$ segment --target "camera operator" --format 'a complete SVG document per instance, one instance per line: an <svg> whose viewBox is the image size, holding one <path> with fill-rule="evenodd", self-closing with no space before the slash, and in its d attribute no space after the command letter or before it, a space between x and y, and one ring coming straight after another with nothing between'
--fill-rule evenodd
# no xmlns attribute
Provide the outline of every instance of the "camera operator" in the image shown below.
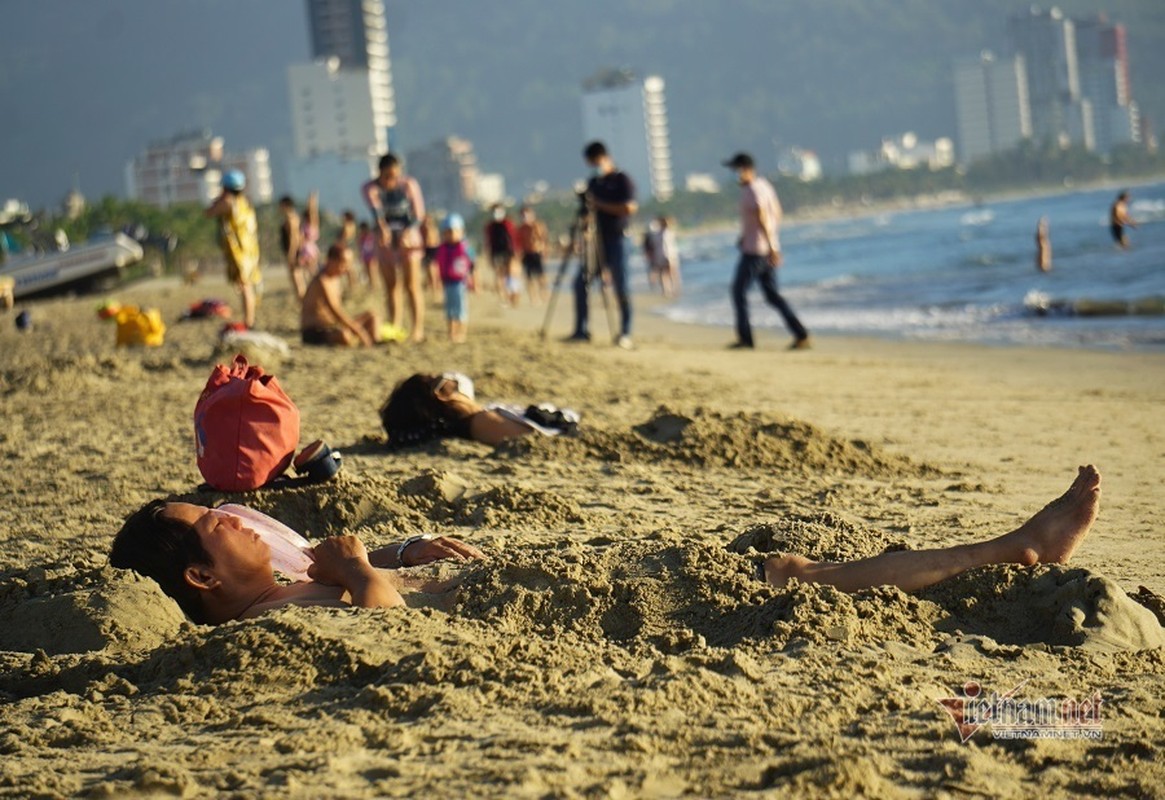
<svg viewBox="0 0 1165 800"><path fill-rule="evenodd" d="M620 306L621 327L615 343L626 350L632 348L631 333L632 310L629 293L626 247L624 237L628 219L637 209L634 184L629 176L617 169L602 141L592 141L583 151L584 160L593 168L593 175L588 182L585 197L586 208L593 214L598 236L597 247L601 266L610 276ZM589 282L594 276L587 273L585 256L575 284L576 315L575 330L569 341L590 341L588 298Z"/></svg>

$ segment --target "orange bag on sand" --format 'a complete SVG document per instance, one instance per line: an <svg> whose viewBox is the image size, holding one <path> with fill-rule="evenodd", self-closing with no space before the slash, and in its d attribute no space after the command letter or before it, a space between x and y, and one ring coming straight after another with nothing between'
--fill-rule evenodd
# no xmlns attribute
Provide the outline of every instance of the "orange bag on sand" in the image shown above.
<svg viewBox="0 0 1165 800"><path fill-rule="evenodd" d="M194 420L198 468L206 481L213 488L228 491L245 491L258 488L281 476L290 464L298 444L300 420L297 407L281 388L273 375L265 374L259 366L250 366L243 355L238 355L231 366L216 365L195 407Z"/></svg>

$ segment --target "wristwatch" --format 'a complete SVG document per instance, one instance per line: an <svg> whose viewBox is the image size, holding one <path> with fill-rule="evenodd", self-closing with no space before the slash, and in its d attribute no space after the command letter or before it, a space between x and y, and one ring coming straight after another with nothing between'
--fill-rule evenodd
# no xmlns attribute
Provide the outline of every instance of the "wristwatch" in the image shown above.
<svg viewBox="0 0 1165 800"><path fill-rule="evenodd" d="M399 567L403 567L407 566L404 561L404 554L408 546L419 541L427 541L433 538L427 534L413 536L408 538L398 546L396 553L397 562Z"/></svg>

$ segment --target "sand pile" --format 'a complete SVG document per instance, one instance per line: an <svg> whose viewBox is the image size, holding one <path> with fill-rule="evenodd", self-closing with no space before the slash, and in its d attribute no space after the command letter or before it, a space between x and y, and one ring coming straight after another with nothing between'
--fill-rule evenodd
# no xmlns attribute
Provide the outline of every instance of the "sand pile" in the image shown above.
<svg viewBox="0 0 1165 800"><path fill-rule="evenodd" d="M746 469L779 469L786 472L916 476L934 471L903 458L891 455L864 441L843 439L829 435L806 423L759 414L738 413L726 414L700 407L685 415L661 405L646 421L624 432L609 432L583 426L579 436L548 439L526 439L503 447L500 452L515 456L533 456L547 459L574 458L593 458L615 462L668 460L698 467L713 466Z"/></svg>
<svg viewBox="0 0 1165 800"><path fill-rule="evenodd" d="M1106 472L1105 528L1084 544L1082 563L1093 570L988 568L914 596L886 588L852 595L800 583L777 589L756 580L755 563L772 551L835 559L962 541L1005 529L1064 488L1044 448L1082 449L1060 396L1088 405L1099 436L1148 455L1158 427L1137 402L1059 385L1056 404L1048 404L1046 385L1060 372L1029 359L1035 378L1018 388L954 376L947 363L832 353L833 342L758 373L720 353L641 339L641 351L567 347L487 325L504 312L479 301L470 342L343 352L293 346L277 377L300 407L304 441L320 436L345 454L343 472L327 485L235 495L198 492L190 416L215 346L214 324L172 325L159 351L118 351L86 301L43 303L33 336L0 328L0 494L0 701L0 796L623 797L740 796L765 788L814 796L1027 796L1033 793L1152 796L1164 778L1160 688L1165 670L1160 628L1097 570L1133 576L1157 590L1160 573L1151 554L1131 546L1160 515L1142 513L1152 493L1123 491L1121 470ZM227 501L251 504L314 537L357 532L372 549L421 532L462 537L490 557L465 569L459 602L449 614L419 592L400 610L290 609L212 629L189 624L152 584L104 567L110 539L126 515L151 498L174 494L202 503ZM483 400L554 402L583 412L583 434L573 439L530 439L500 450L456 440L390 453L376 412L393 383L413 372L447 369L471 374ZM936 700L951 697L970 678L1003 692L1026 679L1032 697L1102 692L1111 709L1102 742L1002 742L980 735L964 746ZM118 299L162 308L167 319L221 289L168 287ZM278 287L265 296L260 313L268 330L294 341L295 301ZM798 397L811 420L832 420L844 436L788 418L786 403ZM1032 415L1056 420L1032 456ZM382 298L358 294L350 309L382 307ZM1021 370L1008 353L991 373ZM445 577L457 567L414 573Z"/></svg>
<svg viewBox="0 0 1165 800"><path fill-rule="evenodd" d="M919 593L924 597L942 605L950 616L941 627L986 634L999 643L1024 645L1039 643L1056 646L1078 646L1088 650L1143 650L1165 646L1165 631L1151 610L1134 600L1109 578L1084 570L1051 565L1032 567L996 566L972 571Z"/></svg>
<svg viewBox="0 0 1165 800"><path fill-rule="evenodd" d="M0 617L7 621L0 628L0 650L34 652L39 650L50 654L73 653L100 650L125 651L146 650L156 647L171 638L182 628L185 618L175 603L163 594L154 582L123 571L106 567L99 570L77 571L69 568L48 570L36 568L8 576L0 586Z"/></svg>

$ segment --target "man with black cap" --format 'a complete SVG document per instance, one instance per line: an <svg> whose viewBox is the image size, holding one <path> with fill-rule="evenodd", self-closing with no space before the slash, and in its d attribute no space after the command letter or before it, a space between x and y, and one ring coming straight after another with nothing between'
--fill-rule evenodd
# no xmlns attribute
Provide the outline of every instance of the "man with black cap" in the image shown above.
<svg viewBox="0 0 1165 800"><path fill-rule="evenodd" d="M810 343L809 334L778 291L776 271L783 262L778 235L782 211L776 191L768 180L756 173L755 162L749 154L741 152L722 164L736 171L741 190L740 209L741 219L740 256L732 289L732 297L736 316L737 342L730 346L734 349L753 348L754 344L749 318L746 294L754 281L759 280L765 298L781 315L794 338L789 349L807 349Z"/></svg>

